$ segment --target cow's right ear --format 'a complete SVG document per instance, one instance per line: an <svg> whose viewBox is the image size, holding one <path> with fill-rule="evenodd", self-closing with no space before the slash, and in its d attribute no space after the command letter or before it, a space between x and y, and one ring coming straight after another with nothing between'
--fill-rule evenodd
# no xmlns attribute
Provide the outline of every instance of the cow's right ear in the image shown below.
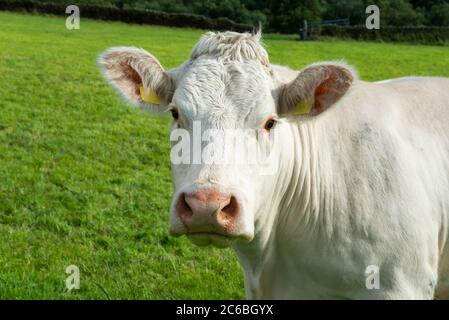
<svg viewBox="0 0 449 320"><path fill-rule="evenodd" d="M150 108L156 111L162 110L171 100L174 92L174 83L170 76L166 73L157 59L145 50L132 47L113 47L101 54L98 62L104 76L112 86L116 88L125 98L134 104L144 108Z"/></svg>
<svg viewBox="0 0 449 320"><path fill-rule="evenodd" d="M291 82L286 84L280 88L278 111L279 114L284 116L293 115L315 116L325 111L339 100L348 91L357 75L354 69L342 63L334 62L326 62L313 64L300 71L297 77Z"/></svg>

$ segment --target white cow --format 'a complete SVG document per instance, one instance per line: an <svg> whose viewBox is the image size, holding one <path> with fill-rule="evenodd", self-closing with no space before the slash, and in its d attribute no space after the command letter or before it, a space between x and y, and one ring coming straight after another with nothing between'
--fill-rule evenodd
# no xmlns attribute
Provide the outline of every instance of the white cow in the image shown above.
<svg viewBox="0 0 449 320"><path fill-rule="evenodd" d="M404 78L375 83L359 80L354 69L344 64L329 62L312 64L298 73L283 67L270 65L267 53L260 43L260 34L206 33L195 46L189 59L176 69L165 71L155 57L144 50L130 47L113 47L101 55L99 63L107 80L134 104L156 110L171 110L173 117L172 130L183 129L192 135L195 121L200 122L201 130L252 129L261 133L252 143L267 143L267 137L278 138L269 147L277 162L275 174L261 174L258 169L240 164L194 163L172 164L175 193L170 216L170 232L177 236L185 234L197 245L233 246L244 269L247 298L264 299L307 298L322 299L426 299L445 296L449 283L449 251L447 247L449 215L449 78ZM232 151L244 154L243 146Z"/></svg>

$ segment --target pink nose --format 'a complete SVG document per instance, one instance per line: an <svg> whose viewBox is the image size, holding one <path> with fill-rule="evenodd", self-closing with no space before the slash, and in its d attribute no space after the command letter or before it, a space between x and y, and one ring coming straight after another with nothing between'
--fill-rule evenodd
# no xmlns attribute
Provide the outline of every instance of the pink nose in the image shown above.
<svg viewBox="0 0 449 320"><path fill-rule="evenodd" d="M240 210L240 207L236 197L229 193L223 193L213 189L208 189L190 193L183 193L179 196L176 207L177 213L187 230L187 233L207 233L232 234L236 225L236 221Z"/></svg>

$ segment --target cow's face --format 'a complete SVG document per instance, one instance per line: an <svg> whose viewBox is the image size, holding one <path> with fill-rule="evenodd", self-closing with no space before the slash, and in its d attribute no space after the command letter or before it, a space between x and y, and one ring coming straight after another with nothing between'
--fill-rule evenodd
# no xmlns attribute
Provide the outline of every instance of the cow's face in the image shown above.
<svg viewBox="0 0 449 320"><path fill-rule="evenodd" d="M234 239L251 240L254 235L255 208L262 192L266 192L263 187L267 177L275 173L268 156L272 150L274 125L277 117L275 111L274 83L268 69L254 61L224 63L216 59L201 57L192 62L180 79L169 107L174 116L171 135L172 145L172 169L175 192L171 212L171 233L177 235L187 233L190 239L198 245L212 243L221 246L229 244ZM178 154L179 146L184 144L190 148L190 155L183 163L181 159L175 159ZM185 139L182 132L188 132L189 139Z"/></svg>
<svg viewBox="0 0 449 320"><path fill-rule="evenodd" d="M274 77L266 51L259 45L259 35L227 33L223 34L207 34L195 47L189 60L178 68L165 72L157 60L144 50L132 48L112 48L102 55L100 62L105 76L130 101L145 108L164 111L169 110L173 117L170 134L172 170L175 193L172 202L170 217L170 230L173 235L186 234L193 243L200 245L211 244L222 247L231 244L234 240L251 241L255 233L255 225L261 223L258 213L263 212L275 191L278 163L280 157L279 144L275 142L282 134L279 112L285 115L296 112L299 101L304 109L304 101L311 101L310 94L297 91L306 87L303 83L283 84ZM309 111L319 113L330 99L320 101L316 99L318 108L313 108L312 100ZM336 91L327 81L319 92Z"/></svg>

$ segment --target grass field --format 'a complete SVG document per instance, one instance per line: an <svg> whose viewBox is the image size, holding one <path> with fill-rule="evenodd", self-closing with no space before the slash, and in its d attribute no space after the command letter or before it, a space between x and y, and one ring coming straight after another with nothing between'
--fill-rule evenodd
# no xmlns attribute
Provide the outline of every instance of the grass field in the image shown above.
<svg viewBox="0 0 449 320"><path fill-rule="evenodd" d="M187 58L190 50L202 32L195 30L131 25L81 20L81 30L66 30L64 18L25 15L0 12L0 299L173 299L231 299L244 297L242 272L232 251L194 247L185 238L175 239L168 236L168 213L172 190L170 178L168 131L169 117L156 117L135 109L126 108L103 80L96 67L96 56L107 47L118 45L141 46L156 55L166 68L175 67ZM362 79L373 80L409 75L432 75L449 76L449 47L437 47L336 41L299 43L285 36L267 35L265 43L273 62L297 68L318 60L344 59L358 68ZM73 264L80 268L81 289L69 291L65 290L66 267Z"/></svg>

